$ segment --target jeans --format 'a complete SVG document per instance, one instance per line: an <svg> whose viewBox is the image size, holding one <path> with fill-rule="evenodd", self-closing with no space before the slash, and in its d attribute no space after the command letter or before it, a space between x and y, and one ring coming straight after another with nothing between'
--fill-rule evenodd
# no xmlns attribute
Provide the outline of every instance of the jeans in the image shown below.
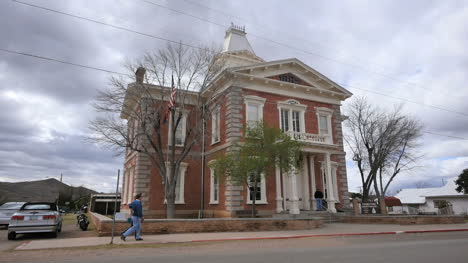
<svg viewBox="0 0 468 263"><path fill-rule="evenodd" d="M128 236L132 234L134 232L136 232L136 239L140 239L141 237L141 218L140 218L136 216L131 216L132 220L133 226L128 229L128 230L123 233L123 236L127 237Z"/></svg>
<svg viewBox="0 0 468 263"><path fill-rule="evenodd" d="M316 204L318 212L319 211L323 210L322 203L322 199L316 199Z"/></svg>

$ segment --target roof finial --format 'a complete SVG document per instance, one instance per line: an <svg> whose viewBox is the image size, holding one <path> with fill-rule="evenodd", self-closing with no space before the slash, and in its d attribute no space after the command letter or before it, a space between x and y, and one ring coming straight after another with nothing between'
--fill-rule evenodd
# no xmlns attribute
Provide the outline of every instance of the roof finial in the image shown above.
<svg viewBox="0 0 468 263"><path fill-rule="evenodd" d="M235 25L232 21L231 24L231 29L234 29L242 32L245 33L245 26L243 26Z"/></svg>

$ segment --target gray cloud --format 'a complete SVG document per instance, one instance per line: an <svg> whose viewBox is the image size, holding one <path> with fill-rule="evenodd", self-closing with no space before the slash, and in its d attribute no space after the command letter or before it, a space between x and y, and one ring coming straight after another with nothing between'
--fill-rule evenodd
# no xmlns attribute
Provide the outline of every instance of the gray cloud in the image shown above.
<svg viewBox="0 0 468 263"><path fill-rule="evenodd" d="M402 2L388 1L366 1L335 4L326 2L296 1L287 3L283 1L196 1L225 13L220 13L185 0L166 1L150 0L157 3L227 26L231 21L246 26L249 39L256 53L267 60L272 60L296 57L338 82L354 87L377 91L394 96L407 98L420 103L437 105L461 112L467 112L468 57L465 50L468 45L468 30L465 25L468 18L468 6L462 0L445 3L421 1ZM121 158L112 158L112 153L83 142L88 133L87 122L95 116L90 103L98 90L107 86L109 74L0 52L0 180L16 180L37 179L63 172L72 184L84 184L98 190L111 191L116 169L123 166ZM2 0L0 10L0 47L36 54L120 72L124 71L122 64L126 58L135 59L147 51L163 47L165 42ZM194 45L222 44L225 28L205 22L140 1L120 0L105 0L53 1L40 0L33 3ZM439 181L438 176L455 176L457 169L468 165L467 141L425 134L421 149L427 156L421 164L424 168L402 176L396 184L409 185L417 178L422 180ZM468 117L407 103L403 110L421 120L428 130L438 133L467 138ZM351 88L356 95L363 95L383 107L391 107L401 101ZM261 39L267 38L314 53L308 54ZM356 188L359 183L350 167L350 188ZM381 76L387 75L413 84L397 81Z"/></svg>

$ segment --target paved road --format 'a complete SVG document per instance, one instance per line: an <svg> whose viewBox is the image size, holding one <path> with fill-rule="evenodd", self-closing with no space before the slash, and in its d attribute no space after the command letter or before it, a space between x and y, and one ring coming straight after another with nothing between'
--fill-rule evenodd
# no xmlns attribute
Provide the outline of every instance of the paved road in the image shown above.
<svg viewBox="0 0 468 263"><path fill-rule="evenodd" d="M409 262L415 263L422 262L426 263L439 262L465 262L468 248L468 232L463 232L444 233L406 234L387 236L333 237L321 238L311 238L280 240L237 241L182 245L160 247L122 247L115 249L99 249L83 251L76 250L42 251L15 252L14 262L97 262L104 263L111 262L115 263L124 262L159 262L178 263L195 262L212 263L263 262L273 263L296 262L318 262L322 263L333 262L361 263L366 262L378 263L383 262L396 262L400 263Z"/></svg>
<svg viewBox="0 0 468 263"><path fill-rule="evenodd" d="M30 240L36 240L43 239L45 240L52 239L49 234L45 233L30 234L18 235L17 240L13 241L7 240L7 227L0 227L0 252L6 250L11 249L17 246L22 242ZM72 222L68 222L63 225L62 232L58 234L58 239L67 238L89 237L96 236L96 233L93 231L81 231L76 225L74 221Z"/></svg>

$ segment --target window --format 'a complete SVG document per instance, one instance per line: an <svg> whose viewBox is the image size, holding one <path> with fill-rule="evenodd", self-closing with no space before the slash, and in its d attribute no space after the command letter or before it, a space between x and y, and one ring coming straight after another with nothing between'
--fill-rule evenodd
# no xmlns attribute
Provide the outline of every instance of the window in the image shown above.
<svg viewBox="0 0 468 263"><path fill-rule="evenodd" d="M294 76L295 75L289 74L284 74L279 76L279 80L281 81L293 83L299 84L299 79Z"/></svg>
<svg viewBox="0 0 468 263"><path fill-rule="evenodd" d="M300 132L300 125L299 112L297 111L292 111L292 117L293 127L293 131L298 132Z"/></svg>
<svg viewBox="0 0 468 263"><path fill-rule="evenodd" d="M219 202L219 178L216 176L213 168L210 168L211 179L210 188L210 204L218 204Z"/></svg>
<svg viewBox="0 0 468 263"><path fill-rule="evenodd" d="M254 125L261 119L259 115L259 105L257 104L248 104L247 107L247 114L246 118L247 120L247 124L250 126Z"/></svg>
<svg viewBox="0 0 468 263"><path fill-rule="evenodd" d="M259 177L253 173L249 175L249 186L247 196L247 204L252 204L253 198L252 194L255 189L253 187L257 187L256 197L255 195L256 204L267 204L266 195L266 190L265 179L263 174ZM257 180L257 184L255 184L255 180Z"/></svg>
<svg viewBox="0 0 468 263"><path fill-rule="evenodd" d="M448 202L445 200L433 200L434 206L434 208L444 208L448 206Z"/></svg>
<svg viewBox="0 0 468 263"><path fill-rule="evenodd" d="M249 96L244 96L244 101L246 105L246 124L249 126L253 125L259 121L262 121L263 117L263 107L266 100L265 98L260 98L262 97L247 95Z"/></svg>
<svg viewBox="0 0 468 263"><path fill-rule="evenodd" d="M216 143L220 141L220 112L219 108L218 108L214 110L212 114L212 144Z"/></svg>
<svg viewBox="0 0 468 263"><path fill-rule="evenodd" d="M186 132L186 128L187 114L183 113L175 132L175 146L183 146L185 141ZM168 133L169 143L170 146L172 142L172 134L171 129L169 129ZM173 127L172 120L172 111L169 118L169 127ZM176 113L176 115L173 122L177 122L177 118L179 117L179 113Z"/></svg>
<svg viewBox="0 0 468 263"><path fill-rule="evenodd" d="M54 204L25 204L27 205L23 206L21 210L57 210Z"/></svg>
<svg viewBox="0 0 468 263"><path fill-rule="evenodd" d="M328 120L327 116L321 115L319 115L319 128L320 126L319 134L329 134Z"/></svg>
<svg viewBox="0 0 468 263"><path fill-rule="evenodd" d="M281 129L286 132L287 131L301 132L301 126L300 113L301 112L288 109L281 109ZM290 124L290 119L292 123L292 125L290 125ZM293 127L292 128L292 129L289 128Z"/></svg>
<svg viewBox="0 0 468 263"><path fill-rule="evenodd" d="M280 114L280 128L285 132L296 132L305 133L305 121L304 117L307 106L301 104L297 101L292 99L284 102L278 102L278 107Z"/></svg>
<svg viewBox="0 0 468 263"><path fill-rule="evenodd" d="M318 128L319 135L325 136L325 142L328 143L332 143L332 125L331 121L333 112L333 110L328 108L322 107L316 107L315 109L317 114Z"/></svg>
<svg viewBox="0 0 468 263"><path fill-rule="evenodd" d="M289 131L289 110L285 109L281 109L281 127L282 131Z"/></svg>
<svg viewBox="0 0 468 263"><path fill-rule="evenodd" d="M184 196L185 180L185 176L188 165L187 163L181 163L179 168L179 172L177 175L177 179L175 189L175 204L185 204ZM167 172L170 173L170 168L166 162L167 170Z"/></svg>

